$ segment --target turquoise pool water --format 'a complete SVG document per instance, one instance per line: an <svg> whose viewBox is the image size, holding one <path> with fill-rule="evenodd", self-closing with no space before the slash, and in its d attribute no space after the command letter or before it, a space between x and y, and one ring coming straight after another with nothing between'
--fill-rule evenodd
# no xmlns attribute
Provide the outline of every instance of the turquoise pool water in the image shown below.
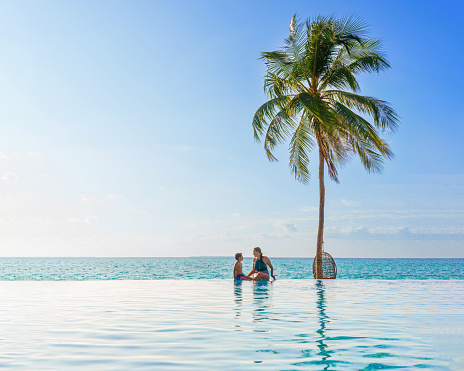
<svg viewBox="0 0 464 371"><path fill-rule="evenodd" d="M196 257L192 258L0 258L0 280L142 280L177 279L230 279L235 260L231 257ZM464 279L464 259L336 259L339 279L384 279L388 280L405 279ZM306 279L312 277L312 259L296 258L272 258L276 276L281 279ZM246 258L244 262L244 271L251 270L252 259Z"/></svg>
<svg viewBox="0 0 464 371"><path fill-rule="evenodd" d="M326 281L281 279L273 282L262 283L191 279L187 280L61 281L0 281L0 366L8 369L73 370L156 370L350 370L407 369L464 370L464 280L332 280Z"/></svg>

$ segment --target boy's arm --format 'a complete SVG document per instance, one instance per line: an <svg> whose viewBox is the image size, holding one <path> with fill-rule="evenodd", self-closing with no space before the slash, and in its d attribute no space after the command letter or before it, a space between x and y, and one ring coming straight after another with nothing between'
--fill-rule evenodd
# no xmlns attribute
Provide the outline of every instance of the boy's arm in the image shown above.
<svg viewBox="0 0 464 371"><path fill-rule="evenodd" d="M246 276L250 277L253 273L255 273L254 263L255 263L256 258L254 258L253 263L253 268L251 272Z"/></svg>

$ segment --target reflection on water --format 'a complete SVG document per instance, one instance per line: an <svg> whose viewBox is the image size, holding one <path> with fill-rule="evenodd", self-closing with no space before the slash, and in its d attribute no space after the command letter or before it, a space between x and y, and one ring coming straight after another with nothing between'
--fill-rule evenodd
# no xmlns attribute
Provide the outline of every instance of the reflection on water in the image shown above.
<svg viewBox="0 0 464 371"><path fill-rule="evenodd" d="M251 313L251 322L256 324L270 319L270 308L272 308L271 299L271 293L272 283L268 281L259 281L253 282L236 280L233 287L234 297L234 314L237 319L243 315L243 312ZM252 296L251 301L244 300L243 291L244 286L247 291L249 292L251 287ZM255 326L252 329L253 332L267 332L267 329ZM236 323L235 327L241 328L240 323Z"/></svg>
<svg viewBox="0 0 464 371"><path fill-rule="evenodd" d="M234 280L234 292L235 312L235 317L238 319L242 315L241 311L242 311L243 298L242 287L243 281L241 280ZM240 328L241 327L239 323L236 323L234 326L236 331L241 331Z"/></svg>
<svg viewBox="0 0 464 371"><path fill-rule="evenodd" d="M242 305L243 298L242 289L242 285L243 281L239 280L235 280L234 283L234 295L235 303L237 307Z"/></svg>
<svg viewBox="0 0 464 371"><path fill-rule="evenodd" d="M464 336L459 326L464 322L464 284L460 281L399 282L373 281L350 281L278 280L274 282L235 282L220 280L157 281L11 282L0 284L0 368L25 370L38 369L78 370L87 369L122 369L131 370L148 369L202 371L222 369L231 370L247 369L266 370L348 370L403 369L464 370L462 354ZM436 341L438 336L440 341L438 351Z"/></svg>
<svg viewBox="0 0 464 371"><path fill-rule="evenodd" d="M319 349L319 353L317 354L321 356L321 364L325 364L324 370L328 370L331 364L329 360L332 352L327 350L327 345L325 342L326 338L327 338L325 334L326 330L326 324L330 322L329 318L326 313L325 289L323 280L317 280L316 283L317 300L316 302L318 318L319 325L319 329L316 331L319 335L319 339L316 340L317 346Z"/></svg>
<svg viewBox="0 0 464 371"><path fill-rule="evenodd" d="M268 320L270 314L269 310L272 306L270 302L271 293L270 289L272 286L272 282L266 281L254 281L253 284L253 295L252 308L253 322L258 322ZM262 332L267 332L267 330L257 329L253 331Z"/></svg>
<svg viewBox="0 0 464 371"><path fill-rule="evenodd" d="M407 369L413 369L432 368L442 370L449 370L431 346L422 338L415 336L417 321L422 322L418 314L405 322L403 317L408 317L408 310L414 316L415 304L413 310L391 304L398 299L391 297L387 299L378 297L383 292L375 292L353 295L356 289L351 288L352 292L344 293L346 297L338 298L331 297L331 303L338 303L329 309L333 312L338 313L337 321L333 321L327 313L327 292L334 293L333 283L319 280L314 283L317 330L313 332L317 335L305 334L296 334L294 340L300 343L312 343L309 339L313 337L315 346L314 351L310 348L300 351L302 360L291 364L295 366L303 366L318 370L343 369L373 370L390 368ZM340 314L343 310L352 315L348 319L340 322ZM395 322L402 317L403 325ZM363 301L362 306L358 305L357 301ZM306 320L310 323L310 318L306 315ZM379 305L376 300L384 303ZM429 300L428 294L424 299ZM402 293L403 300L407 301ZM351 307L346 307L347 302ZM329 327L330 322L334 323Z"/></svg>
<svg viewBox="0 0 464 371"><path fill-rule="evenodd" d="M301 350L301 358L305 359L304 361L300 361L292 364L294 366L314 366L321 370L328 370L332 366L336 366L342 363L349 363L334 360L333 355L334 351L329 349L328 340L328 336L326 335L328 322L330 324L330 319L326 312L327 307L325 282L321 280L314 281L314 291L316 292L315 303L315 317L312 321L308 318L311 311L309 306L306 317L307 327L315 327L312 334L296 334L296 341L308 344L314 344L314 351L312 348ZM313 338L314 343L309 339Z"/></svg>

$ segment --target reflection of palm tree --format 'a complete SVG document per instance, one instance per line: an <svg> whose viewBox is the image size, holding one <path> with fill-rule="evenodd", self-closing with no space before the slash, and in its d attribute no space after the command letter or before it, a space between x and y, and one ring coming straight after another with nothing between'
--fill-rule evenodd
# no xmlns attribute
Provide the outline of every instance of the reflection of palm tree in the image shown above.
<svg viewBox="0 0 464 371"><path fill-rule="evenodd" d="M315 284L316 294L317 321L319 324L319 328L315 331L318 335L315 340L318 351L315 355L311 349L303 350L302 355L303 358L310 358L310 360L296 363L292 365L300 366L305 365L318 365L320 370L328 370L331 366L335 368L340 361L332 359L333 350L327 350L328 346L325 342L330 338L326 336L326 325L330 322L330 318L326 313L325 286L323 280L317 280Z"/></svg>
<svg viewBox="0 0 464 371"><path fill-rule="evenodd" d="M326 328L326 323L330 322L329 318L325 312L326 307L325 296L325 290L324 283L319 280L316 282L317 298L316 302L318 311L318 318L320 327L316 332L321 336L316 342L319 349L318 355L322 356L321 364L325 364L324 371L330 368L331 363L329 359L332 356L329 354L333 352L326 350L327 346L324 341L328 338L325 334Z"/></svg>

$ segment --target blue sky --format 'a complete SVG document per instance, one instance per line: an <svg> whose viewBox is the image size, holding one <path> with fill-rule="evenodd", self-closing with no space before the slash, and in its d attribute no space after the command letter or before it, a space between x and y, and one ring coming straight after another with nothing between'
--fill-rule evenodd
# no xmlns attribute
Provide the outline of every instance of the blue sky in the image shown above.
<svg viewBox="0 0 464 371"><path fill-rule="evenodd" d="M268 163L262 145L254 142L251 125L253 114L266 98L263 89L264 66L258 53L278 49L288 34L288 24L295 11L300 18L329 13L361 15L369 25L373 35L382 39L393 68L379 75L363 76L361 82L362 93L390 101L402 119L398 133L386 137L397 157L386 163L383 175L367 175L357 159L340 171L340 184L327 183L325 248L336 257L464 257L464 175L461 143L464 133L464 121L461 110L463 78L462 70L464 36L460 29L464 8L459 1L350 1L226 2L210 1L2 1L0 11L0 256L174 256L251 254L252 247L260 245L268 256L314 256L316 240L318 193L314 155L311 166L313 178L309 186L297 183L290 174L285 146L278 151L279 163Z"/></svg>

